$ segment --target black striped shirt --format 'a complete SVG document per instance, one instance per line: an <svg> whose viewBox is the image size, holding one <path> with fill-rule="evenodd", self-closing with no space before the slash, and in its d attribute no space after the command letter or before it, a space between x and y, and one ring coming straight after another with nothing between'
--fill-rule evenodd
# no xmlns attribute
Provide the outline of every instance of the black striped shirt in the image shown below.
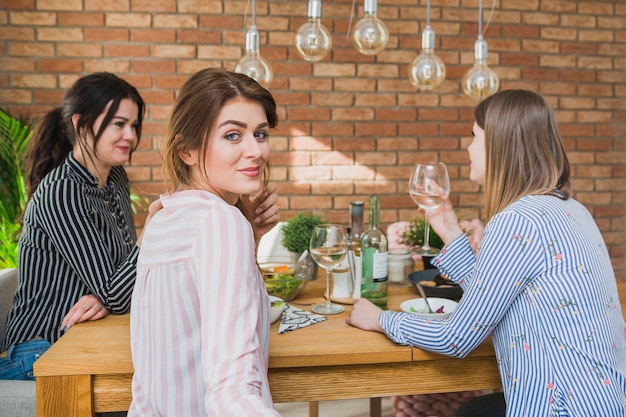
<svg viewBox="0 0 626 417"><path fill-rule="evenodd" d="M136 264L139 248L135 245L136 235L129 195L128 179L124 167L118 166L111 169L107 183L102 189L98 187L97 179L80 164L70 154L62 164L44 177L26 207L22 231L19 239L18 286L7 321L4 345L0 347L0 351L35 337L41 337L53 344L62 334L60 328L63 318L79 298L87 294L94 294L112 313L124 313L128 311L135 279Z"/></svg>

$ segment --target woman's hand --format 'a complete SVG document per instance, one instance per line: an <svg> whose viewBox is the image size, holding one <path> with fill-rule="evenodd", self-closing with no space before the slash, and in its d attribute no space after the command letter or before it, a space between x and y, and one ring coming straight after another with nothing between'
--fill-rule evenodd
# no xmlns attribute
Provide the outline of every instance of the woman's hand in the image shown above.
<svg viewBox="0 0 626 417"><path fill-rule="evenodd" d="M277 190L277 184L271 181L264 192L256 196L242 195L240 199L243 205L244 213L254 228L255 239L257 243L263 235L272 229L280 221L279 208L277 204L278 197Z"/></svg>
<svg viewBox="0 0 626 417"><path fill-rule="evenodd" d="M442 205L435 209L429 212L428 217L431 226L434 230L441 238L445 245L451 242L459 236L463 234L463 231L459 224L458 219L447 193L441 191L440 195L442 199Z"/></svg>
<svg viewBox="0 0 626 417"><path fill-rule="evenodd" d="M61 330L66 331L76 323L81 323L79 322L98 320L105 317L109 314L109 310L104 307L104 306L94 295L88 294L89 295L82 296L66 315L62 321Z"/></svg>
<svg viewBox="0 0 626 417"><path fill-rule="evenodd" d="M350 325L364 330L380 332L382 333L383 331L379 323L379 318L382 312L382 310L365 298L360 298L355 300L354 301L352 311L346 319L346 323Z"/></svg>

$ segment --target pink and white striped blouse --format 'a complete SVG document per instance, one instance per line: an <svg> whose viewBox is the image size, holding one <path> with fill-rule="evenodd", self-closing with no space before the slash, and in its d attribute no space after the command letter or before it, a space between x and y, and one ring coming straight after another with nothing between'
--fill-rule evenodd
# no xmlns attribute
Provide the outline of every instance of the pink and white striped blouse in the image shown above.
<svg viewBox="0 0 626 417"><path fill-rule="evenodd" d="M280 416L273 408L267 377L269 341L269 301L262 278L255 262L255 243L251 225L237 208L208 192L191 190L160 196L164 208L156 214L145 230L137 267L137 277L131 304L131 349L135 373L132 385L133 398L128 416L221 416Z"/></svg>

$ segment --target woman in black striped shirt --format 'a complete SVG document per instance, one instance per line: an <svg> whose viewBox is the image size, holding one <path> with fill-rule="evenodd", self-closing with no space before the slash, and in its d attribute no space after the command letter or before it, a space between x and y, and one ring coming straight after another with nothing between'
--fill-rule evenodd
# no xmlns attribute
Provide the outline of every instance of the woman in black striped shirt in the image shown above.
<svg viewBox="0 0 626 417"><path fill-rule="evenodd" d="M139 252L130 201L128 178L123 168L138 145L145 105L137 90L121 78L109 73L96 73L81 78L66 92L63 106L50 111L40 123L32 140L27 163L29 170L27 181L29 198L19 239L18 286L7 320L4 345L0 347L0 379L32 379L32 362L53 343L74 323L102 318L110 312L123 313L128 311L134 282L136 258ZM159 207L157 202L151 207L149 217Z"/></svg>

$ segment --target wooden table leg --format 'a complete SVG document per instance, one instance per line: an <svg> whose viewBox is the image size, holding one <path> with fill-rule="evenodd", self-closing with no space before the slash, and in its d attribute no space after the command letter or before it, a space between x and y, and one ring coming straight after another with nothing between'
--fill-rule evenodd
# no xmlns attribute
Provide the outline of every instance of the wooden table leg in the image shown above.
<svg viewBox="0 0 626 417"><path fill-rule="evenodd" d="M94 417L93 400L90 375L72 375L68 376L36 377L36 397L37 417L53 417L68 416L77 417Z"/></svg>
<svg viewBox="0 0 626 417"><path fill-rule="evenodd" d="M319 402L316 401L312 401L308 403L309 407L309 417L318 417L319 411Z"/></svg>
<svg viewBox="0 0 626 417"><path fill-rule="evenodd" d="M381 417L382 411L382 400L379 396L374 398L370 398L370 417Z"/></svg>

